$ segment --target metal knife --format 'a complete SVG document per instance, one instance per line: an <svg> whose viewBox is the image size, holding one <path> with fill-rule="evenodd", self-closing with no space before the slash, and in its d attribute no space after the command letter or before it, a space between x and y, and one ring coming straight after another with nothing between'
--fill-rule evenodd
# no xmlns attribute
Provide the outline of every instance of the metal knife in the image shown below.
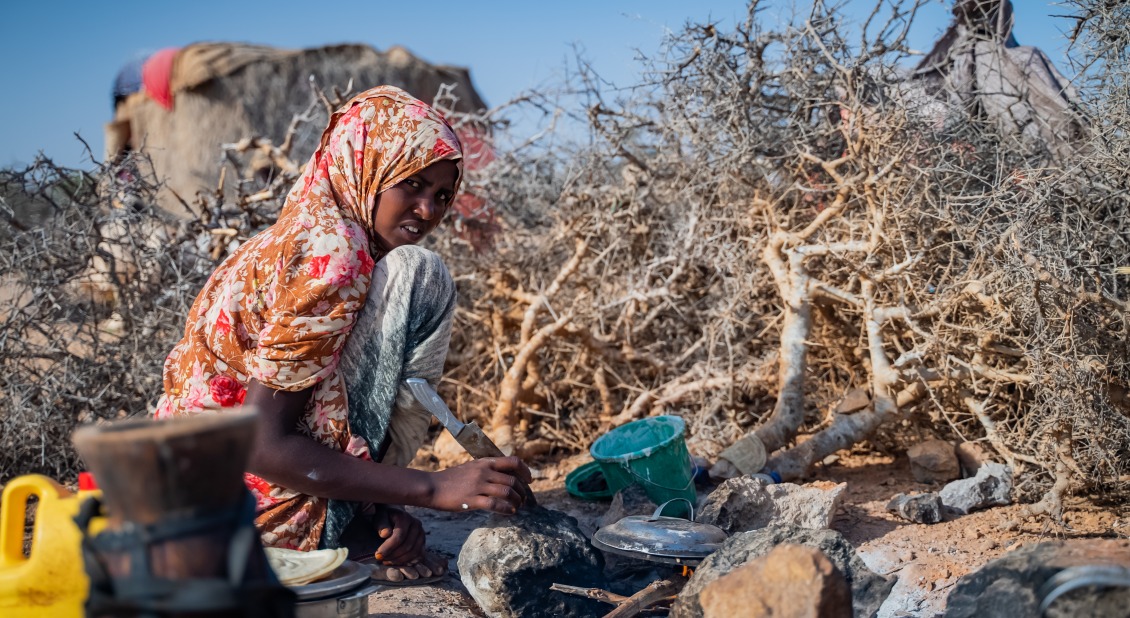
<svg viewBox="0 0 1130 618"><path fill-rule="evenodd" d="M475 459L506 456L475 422L464 423L455 416L428 382L420 378L407 378L406 381L412 393L425 409L432 413L459 444ZM536 506L536 500L532 491L528 485L519 480L520 492L524 494L525 504L531 507Z"/></svg>

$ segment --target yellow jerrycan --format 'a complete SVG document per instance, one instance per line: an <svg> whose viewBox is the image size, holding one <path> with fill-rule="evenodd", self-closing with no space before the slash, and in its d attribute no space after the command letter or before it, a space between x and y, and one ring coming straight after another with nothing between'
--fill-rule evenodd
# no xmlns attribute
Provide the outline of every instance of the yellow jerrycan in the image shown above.
<svg viewBox="0 0 1130 618"><path fill-rule="evenodd" d="M7 618L81 618L84 614L84 603L89 591L89 580L84 569L81 548L81 533L73 518L78 513L80 505L87 497L100 497L101 491L81 488L94 485L87 477L80 480L80 492L75 494L48 477L40 475L28 475L15 478L6 485L0 498L0 616ZM38 497L30 555L24 555L23 540L27 499L32 496ZM91 522L91 533L100 531L106 523L100 516Z"/></svg>

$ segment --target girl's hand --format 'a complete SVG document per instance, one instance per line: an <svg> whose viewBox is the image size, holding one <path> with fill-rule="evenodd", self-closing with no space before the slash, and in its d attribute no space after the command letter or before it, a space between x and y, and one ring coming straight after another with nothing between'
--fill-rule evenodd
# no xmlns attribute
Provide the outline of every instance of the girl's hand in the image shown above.
<svg viewBox="0 0 1130 618"><path fill-rule="evenodd" d="M430 508L447 511L486 510L501 514L513 514L524 500L518 490L519 481L529 484L532 480L529 469L519 458L511 456L502 458L483 458L431 474L432 486Z"/></svg>
<svg viewBox="0 0 1130 618"><path fill-rule="evenodd" d="M378 536L385 541L377 548L374 557L380 565L373 570L373 578L378 581L399 582L443 575L447 572L447 560L441 557L428 554L425 550L425 534L419 521L400 509L378 506L379 512L374 520Z"/></svg>
<svg viewBox="0 0 1130 618"><path fill-rule="evenodd" d="M378 536L385 541L377 549L374 556L377 561L386 565L403 565L414 564L423 559L426 536L420 522L404 511L389 507L380 508L375 521Z"/></svg>

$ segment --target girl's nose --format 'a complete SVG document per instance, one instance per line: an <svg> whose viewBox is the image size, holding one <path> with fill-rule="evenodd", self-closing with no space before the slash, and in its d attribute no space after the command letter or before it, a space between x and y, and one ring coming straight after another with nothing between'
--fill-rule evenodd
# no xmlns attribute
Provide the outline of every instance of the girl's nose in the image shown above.
<svg viewBox="0 0 1130 618"><path fill-rule="evenodd" d="M421 219L429 221L436 217L440 211L439 206L433 198L429 197L425 197L417 202L416 212Z"/></svg>

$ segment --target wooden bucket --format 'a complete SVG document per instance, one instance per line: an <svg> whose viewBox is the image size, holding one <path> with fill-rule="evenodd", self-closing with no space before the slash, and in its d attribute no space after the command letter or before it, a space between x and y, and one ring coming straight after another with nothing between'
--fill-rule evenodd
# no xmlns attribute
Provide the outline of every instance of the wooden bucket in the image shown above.
<svg viewBox="0 0 1130 618"><path fill-rule="evenodd" d="M73 436L74 445L103 492L102 504L108 527L86 545L88 572L102 566L111 583L110 604L163 603L174 610L163 615L188 616L202 614L198 611L176 611L174 597L188 589L193 580L208 580L213 584L229 583L241 590L240 596L266 596L260 605L273 606L282 598L281 607L293 603L290 592L278 584L252 526L254 506L242 478L254 440L255 414L244 413L227 415L207 415L158 421L139 419L81 428ZM108 538L134 539L140 530L148 540L142 550L136 542L105 543ZM247 615L247 607L205 612L210 616ZM98 573L92 573L92 600L97 599ZM270 610L257 615L274 616L287 614ZM120 605L110 613L130 614ZM237 564L241 573L228 572ZM184 581L184 587L169 583ZM240 555L232 556L233 546Z"/></svg>

